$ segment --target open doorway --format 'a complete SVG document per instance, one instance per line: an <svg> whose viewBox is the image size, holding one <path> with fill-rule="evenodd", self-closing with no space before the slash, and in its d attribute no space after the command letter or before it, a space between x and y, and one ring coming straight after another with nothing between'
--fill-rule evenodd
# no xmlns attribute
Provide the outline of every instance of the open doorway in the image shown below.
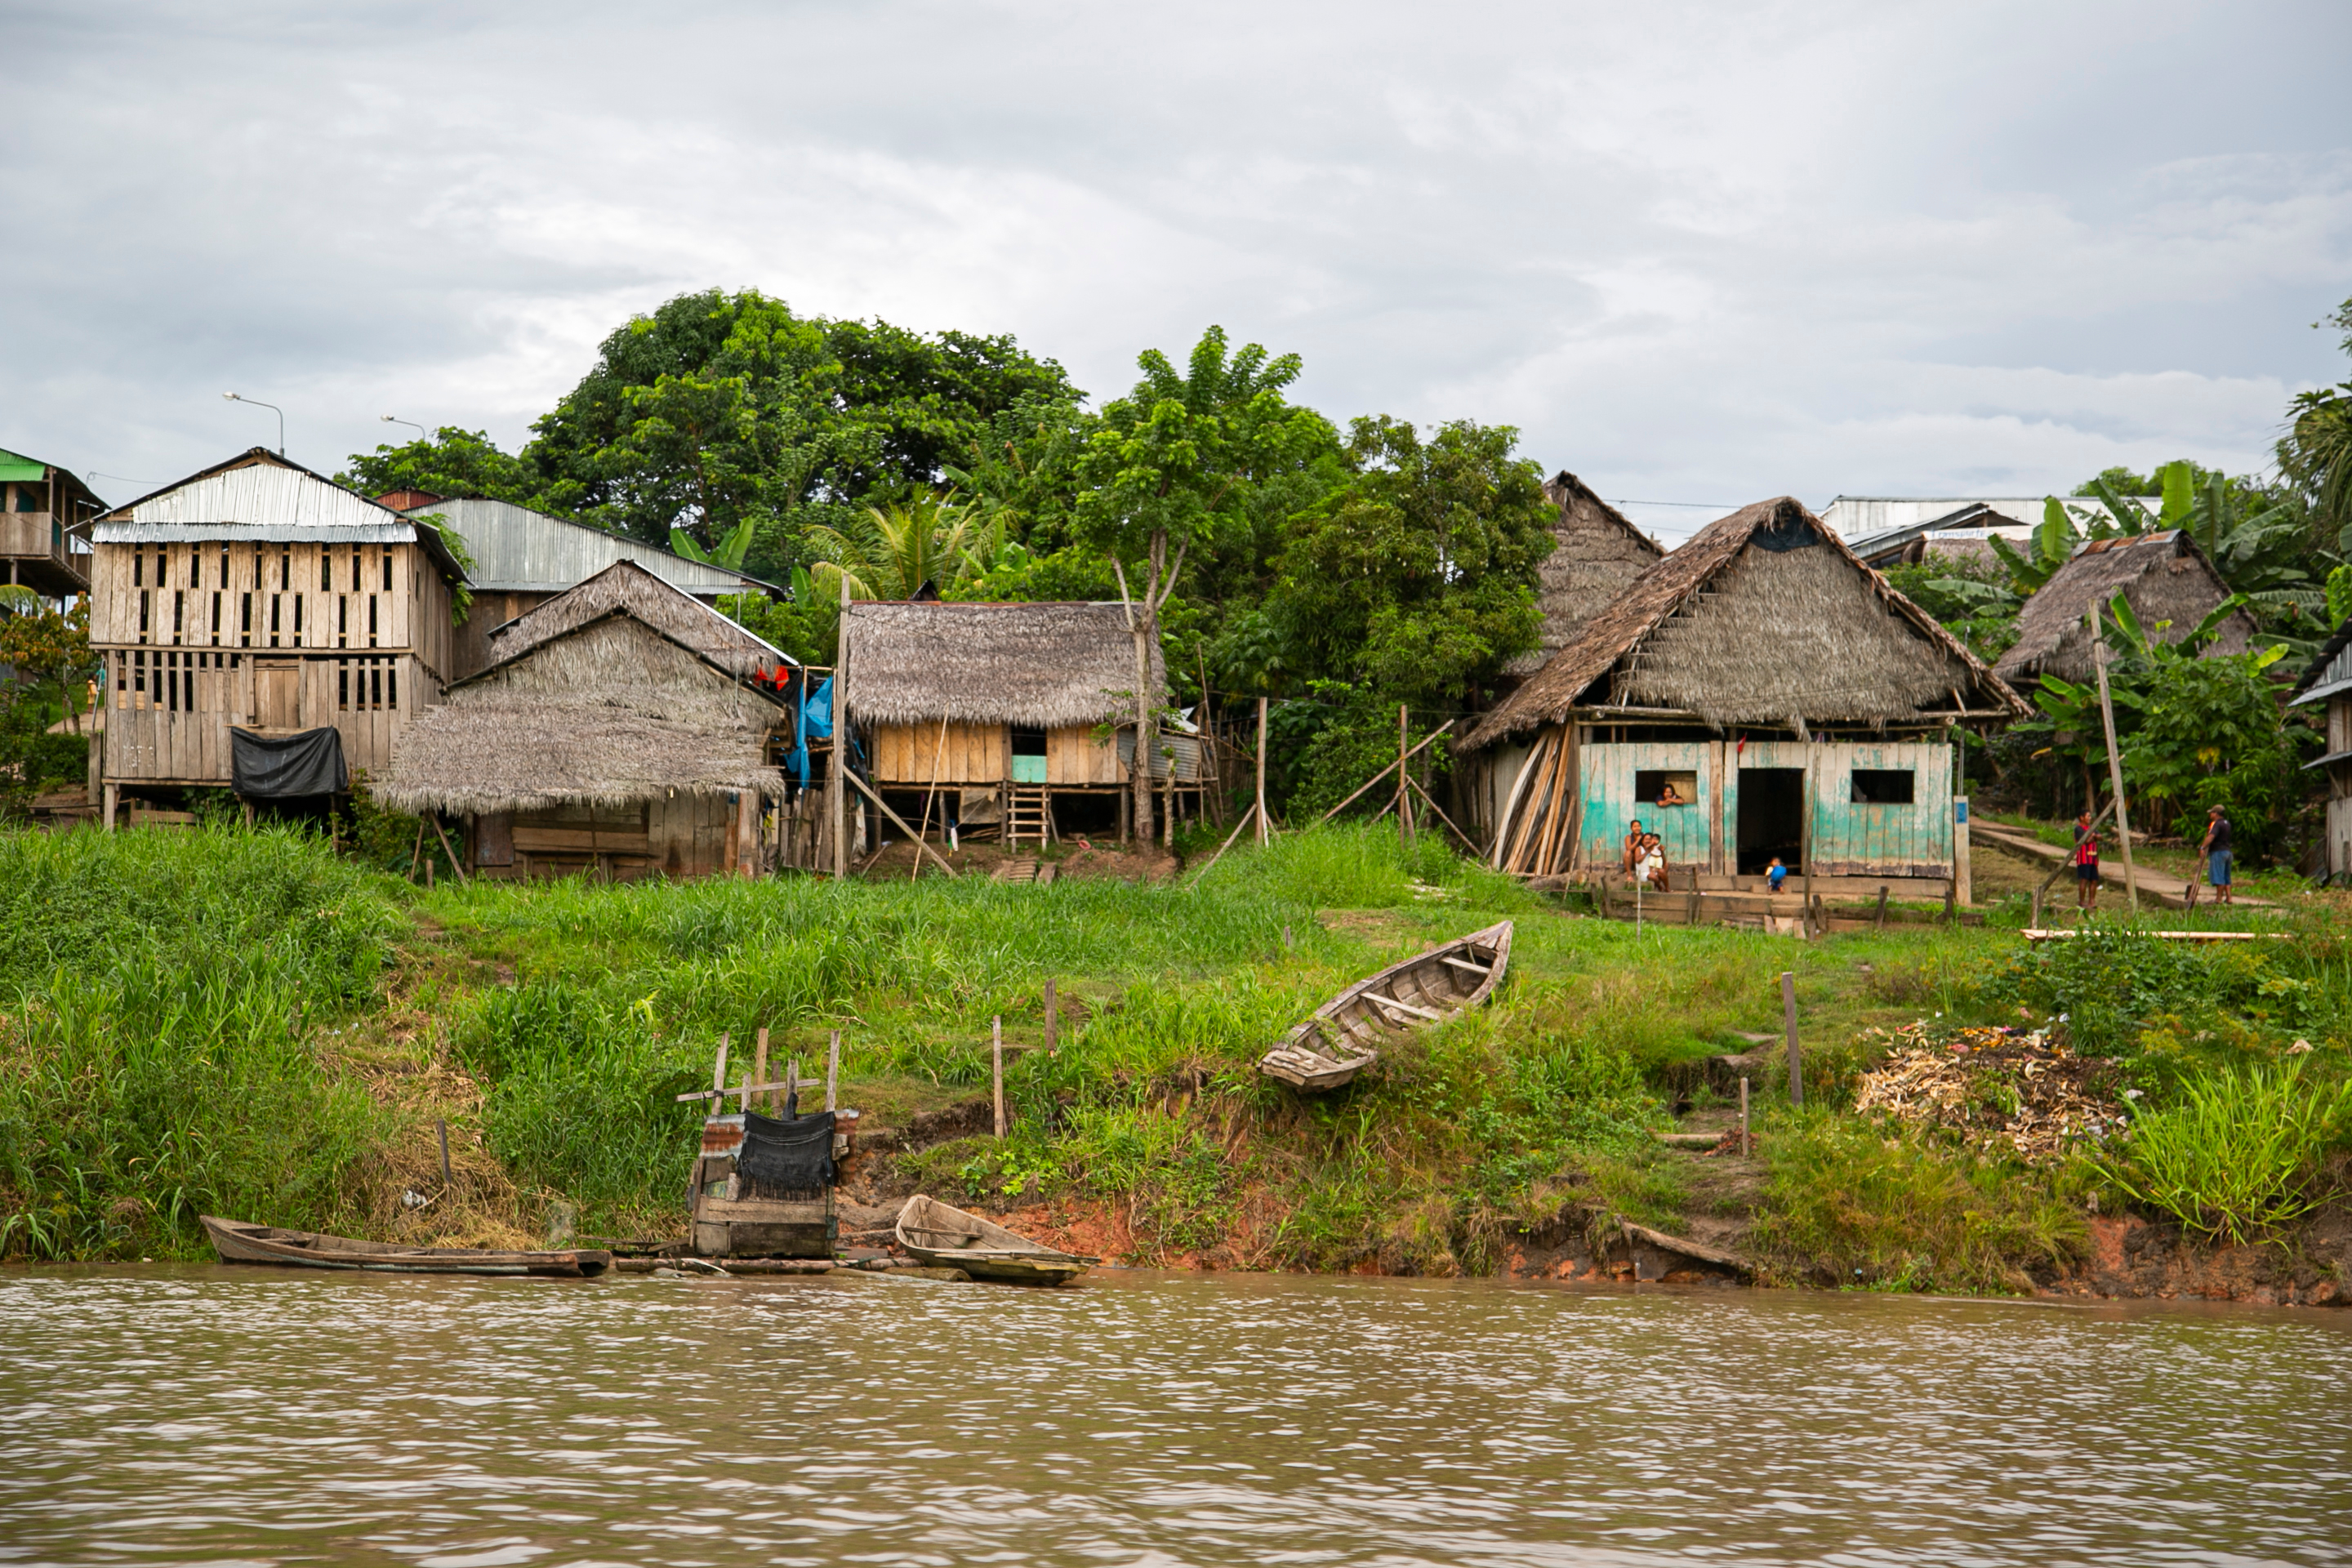
<svg viewBox="0 0 2352 1568"><path fill-rule="evenodd" d="M1743 875L1761 874L1776 856L1793 872L1801 874L1802 822L1804 806L1803 769L1793 768L1741 768L1738 772L1737 871Z"/></svg>

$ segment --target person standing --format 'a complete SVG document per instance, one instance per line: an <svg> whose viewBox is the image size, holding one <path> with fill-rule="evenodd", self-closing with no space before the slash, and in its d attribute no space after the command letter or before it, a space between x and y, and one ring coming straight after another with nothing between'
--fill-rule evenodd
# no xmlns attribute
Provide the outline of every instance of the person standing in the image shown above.
<svg viewBox="0 0 2352 1568"><path fill-rule="evenodd" d="M2079 815L2075 828L2076 838L2073 856L2077 889L2078 910L2086 913L2095 909L2100 885L2100 873L2097 837L2091 814L2086 810Z"/></svg>
<svg viewBox="0 0 2352 1568"><path fill-rule="evenodd" d="M2209 809L2209 827L2200 847L2208 860L2208 882L2214 891L2217 902L2225 905L2232 903L2233 841L2231 826L2221 805L2216 805Z"/></svg>

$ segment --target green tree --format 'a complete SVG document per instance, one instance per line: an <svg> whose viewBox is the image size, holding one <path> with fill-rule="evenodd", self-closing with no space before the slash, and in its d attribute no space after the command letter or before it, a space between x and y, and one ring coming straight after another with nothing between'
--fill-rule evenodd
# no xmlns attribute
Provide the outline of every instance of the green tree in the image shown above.
<svg viewBox="0 0 2352 1568"><path fill-rule="evenodd" d="M1379 416L1353 420L1345 451L1350 474L1344 485L1286 523L1266 612L1282 634L1295 668L1375 689L1388 701L1423 707L1454 705L1538 641L1541 618L1535 601L1538 565L1555 545L1550 527L1556 510L1542 494L1542 472L1533 461L1513 456L1517 431L1464 420L1443 425L1425 442L1410 423Z"/></svg>
<svg viewBox="0 0 2352 1568"><path fill-rule="evenodd" d="M2352 554L2352 380L2297 395L2290 405L2288 429L2275 449L2283 479L2307 509L2314 546L2340 557ZM2352 354L2352 300L2347 300L2326 320L2314 325L2338 330L2345 351Z"/></svg>
<svg viewBox="0 0 2352 1568"><path fill-rule="evenodd" d="M1148 671L1162 616L1192 551L1213 549L1222 536L1246 538L1253 531L1262 493L1283 494L1283 479L1310 469L1333 446L1332 427L1318 413L1288 404L1284 394L1303 368L1297 354L1273 356L1258 343L1230 353L1224 329L1212 325L1199 340L1182 374L1157 349L1139 356L1143 375L1129 394L1106 405L1076 463L1082 491L1076 519L1082 537L1112 562L1135 641L1138 757L1151 756L1157 750L1157 723ZM1139 837L1153 835L1154 807L1149 768L1133 769L1134 826Z"/></svg>
<svg viewBox="0 0 2352 1568"><path fill-rule="evenodd" d="M916 333L892 325L797 317L785 303L751 290L731 294L715 289L677 298L608 336L591 372L541 421L526 457L559 508L652 542L667 542L674 529L713 549L748 522L754 531L746 568L777 580L804 558L801 535L812 524L845 529L866 506L937 484L994 417L1028 397L1076 398L1059 365L1027 355L1011 337Z"/></svg>
<svg viewBox="0 0 2352 1568"><path fill-rule="evenodd" d="M372 453L353 454L336 480L369 497L401 489L422 490L446 498L487 498L544 510L538 476L520 458L501 451L487 433L443 426L432 436L398 446L379 445Z"/></svg>
<svg viewBox="0 0 2352 1568"><path fill-rule="evenodd" d="M808 543L816 558L809 572L816 594L837 603L845 579L851 597L883 600L910 600L927 583L942 591L981 573L993 542L968 508L922 490L897 503L868 508L845 529L821 524L808 530Z"/></svg>

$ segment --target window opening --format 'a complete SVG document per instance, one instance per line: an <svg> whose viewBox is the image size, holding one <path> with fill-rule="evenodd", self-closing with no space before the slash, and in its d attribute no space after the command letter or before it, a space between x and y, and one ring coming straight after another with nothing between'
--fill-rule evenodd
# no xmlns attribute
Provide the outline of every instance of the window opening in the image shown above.
<svg viewBox="0 0 2352 1568"><path fill-rule="evenodd" d="M1633 797L1638 804L1665 807L1695 805L1698 799L1696 770L1636 770Z"/></svg>
<svg viewBox="0 0 2352 1568"><path fill-rule="evenodd" d="M1915 803L1915 770L1874 770L1856 768L1852 771L1851 804L1908 805Z"/></svg>

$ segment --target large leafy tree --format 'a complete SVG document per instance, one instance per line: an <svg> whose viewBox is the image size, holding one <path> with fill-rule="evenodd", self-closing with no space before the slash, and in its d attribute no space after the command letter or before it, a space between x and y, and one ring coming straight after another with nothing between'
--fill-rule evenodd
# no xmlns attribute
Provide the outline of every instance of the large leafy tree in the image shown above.
<svg viewBox="0 0 2352 1568"><path fill-rule="evenodd" d="M867 504L936 484L992 420L1026 398L1076 398L1059 365L1027 355L1011 337L919 333L887 324L797 317L785 303L750 290L732 294L715 289L677 298L608 336L590 374L534 426L538 437L524 454L559 508L648 541L667 543L674 528L706 548L718 546L748 521L755 531L747 565L777 576L803 557L800 534L812 524L848 525Z"/></svg>
<svg viewBox="0 0 2352 1568"><path fill-rule="evenodd" d="M353 454L338 480L370 496L413 489L447 497L485 497L527 506L538 502L542 486L535 471L520 458L499 449L487 433L443 426L433 436L398 446L381 445L369 454Z"/></svg>
<svg viewBox="0 0 2352 1568"><path fill-rule="evenodd" d="M1517 431L1465 421L1445 424L1424 441L1412 424L1381 416L1353 420L1345 451L1350 472L1345 483L1286 522L1266 610L1282 635L1292 666L1319 678L1371 685L1390 699L1422 705L1456 700L1494 678L1509 659L1535 646L1541 627L1535 595L1539 563L1553 547L1553 507L1543 498L1541 471L1533 461L1513 456Z"/></svg>
<svg viewBox="0 0 2352 1568"><path fill-rule="evenodd" d="M1111 560L1134 638L1138 759L1157 753L1157 715L1150 700L1149 653L1159 638L1160 619L1191 554L1253 536L1268 501L1296 494L1286 482L1309 471L1333 448L1334 432L1321 415L1288 403L1285 394L1303 368L1297 354L1274 355L1256 343L1233 352L1223 328L1213 326L1199 339L1182 372L1157 349L1139 356L1143 376L1128 395L1106 405L1075 466L1082 487L1075 521L1082 537ZM1150 837L1154 817L1150 769L1133 768L1134 825L1139 837Z"/></svg>

